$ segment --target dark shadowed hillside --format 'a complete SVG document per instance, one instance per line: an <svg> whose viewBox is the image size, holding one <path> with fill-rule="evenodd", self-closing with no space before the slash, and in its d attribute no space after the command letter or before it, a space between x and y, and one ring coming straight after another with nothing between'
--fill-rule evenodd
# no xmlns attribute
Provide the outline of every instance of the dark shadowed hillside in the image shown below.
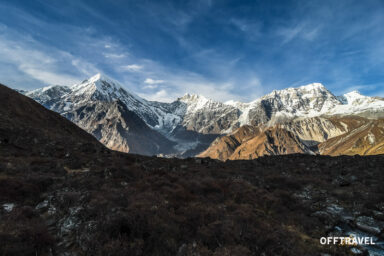
<svg viewBox="0 0 384 256"><path fill-rule="evenodd" d="M175 255L180 256L207 255L232 255L236 256L257 255L353 255L349 247L319 245L319 237L331 235L345 235L351 231L360 231L381 241L383 236L384 206L383 172L384 156L348 156L335 157L302 155L266 156L253 160L230 161L224 162L208 159L170 159L142 156L111 151L103 147L91 136L65 119L23 96L1 85L0 90L0 255ZM361 255L366 255L366 248L357 248ZM367 249L382 251L380 245Z"/></svg>
<svg viewBox="0 0 384 256"><path fill-rule="evenodd" d="M64 157L69 151L83 151L92 150L90 152L103 150L104 148L95 138L77 126L60 115L43 107L38 103L23 95L0 84L0 148L1 154L10 156L21 155L25 156L29 155L52 156Z"/></svg>

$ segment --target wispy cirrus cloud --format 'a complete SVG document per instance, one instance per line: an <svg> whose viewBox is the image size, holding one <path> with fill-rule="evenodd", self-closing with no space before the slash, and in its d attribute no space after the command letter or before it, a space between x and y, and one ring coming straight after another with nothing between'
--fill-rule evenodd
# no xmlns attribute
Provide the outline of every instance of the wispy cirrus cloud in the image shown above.
<svg viewBox="0 0 384 256"><path fill-rule="evenodd" d="M285 44L297 38L300 39L304 39L310 41L311 41L317 38L320 32L320 28L318 26L316 27L312 27L312 26L305 23L302 23L292 27L284 27L277 30L277 35L281 36L283 39L282 44Z"/></svg>
<svg viewBox="0 0 384 256"><path fill-rule="evenodd" d="M126 54L120 53L122 54L112 53L103 53L103 54L105 58L116 59L120 59L126 57Z"/></svg>
<svg viewBox="0 0 384 256"><path fill-rule="evenodd" d="M143 66L141 65L133 64L129 64L131 65L127 65L121 66L121 69L124 70L132 72L137 72L143 69Z"/></svg>
<svg viewBox="0 0 384 256"><path fill-rule="evenodd" d="M76 61L76 58L68 54L58 51L52 52L52 54L48 54L44 51L40 50L37 42L29 38L27 42L9 39L6 39L6 35L2 34L0 38L0 57L2 61L17 68L20 73L30 77L34 80L38 80L43 84L55 84L59 83L66 84L70 84L79 81L79 76L73 73L60 71L60 65L64 62Z"/></svg>
<svg viewBox="0 0 384 256"><path fill-rule="evenodd" d="M155 84L161 84L165 82L164 80L157 80L150 78L146 78L144 82L146 84L152 85Z"/></svg>

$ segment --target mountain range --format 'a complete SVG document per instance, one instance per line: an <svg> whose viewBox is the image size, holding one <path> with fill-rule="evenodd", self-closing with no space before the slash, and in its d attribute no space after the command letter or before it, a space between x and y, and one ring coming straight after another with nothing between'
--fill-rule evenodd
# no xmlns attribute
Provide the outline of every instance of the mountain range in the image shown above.
<svg viewBox="0 0 384 256"><path fill-rule="evenodd" d="M331 154L343 146L355 151L354 144L373 151L380 148L371 146L380 140L383 124L382 120L359 117L308 118L285 124L287 128L298 124L297 130L289 131L281 125L265 127L245 125L230 134L219 137L231 147L218 157L236 159L249 155L253 157L270 154L287 154L291 155L264 156L253 160L223 162L207 158L188 158L184 159L146 156L124 153L106 148L97 139L61 115L44 107L35 101L0 84L0 255L96 255L138 255L175 255L180 256L203 255L209 256L226 255L240 256L263 255L382 255L384 224L383 188L384 176L382 170L384 156L318 156L292 153L307 153L316 147ZM95 100L85 105L86 111L79 111L79 118L91 126L99 120L104 127L100 130L121 139L132 131L155 132L120 100L108 102ZM307 146L297 134L304 134L305 126L316 123L333 131L334 137L316 145ZM321 245L318 237L348 237L351 233L370 236L376 244L355 246ZM138 151L147 145L138 143L144 138L130 136L130 151L135 144ZM344 137L335 135L344 128L349 130Z"/></svg>
<svg viewBox="0 0 384 256"><path fill-rule="evenodd" d="M218 102L196 94L187 94L170 103L166 103L146 100L127 90L118 82L104 75L98 74L80 83L70 86L50 86L23 93L49 109L59 113L92 135L109 148L120 151L148 155L173 156L187 157L196 155L224 160L229 159L247 159L269 154L307 153L312 154L372 154L383 153L382 140L383 136L384 98L364 96L355 91L337 97L319 82L295 88L274 91L260 98L248 103L234 101Z"/></svg>

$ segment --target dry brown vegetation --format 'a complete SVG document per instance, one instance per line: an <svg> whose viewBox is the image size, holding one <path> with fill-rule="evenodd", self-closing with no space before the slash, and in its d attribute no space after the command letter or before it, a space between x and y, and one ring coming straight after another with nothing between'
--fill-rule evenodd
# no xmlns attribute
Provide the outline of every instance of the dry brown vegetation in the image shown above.
<svg viewBox="0 0 384 256"><path fill-rule="evenodd" d="M0 230L1 241L0 252L6 255L49 255L48 252L76 252L80 255L263 255L316 255L321 252L327 252L333 255L349 255L345 248L320 246L318 239L325 234L340 220L313 216L313 213L335 202L343 207L352 211L358 206L365 211L374 211L384 198L382 186L383 178L380 167L384 162L384 157L342 157L336 158L299 155L265 157L250 161L233 161L224 163L206 159L189 159L185 160L152 158L112 152L99 154L96 162L91 155L78 158L57 159L51 158L36 161L35 157L23 158L23 163L16 158L1 158L1 194L0 203L15 203L15 208L10 212L2 211ZM64 168L72 162L72 166L89 166L91 171L67 173ZM356 180L347 184L339 184L338 179L346 179L355 175ZM307 200L298 195L307 190L313 195ZM36 206L45 200L47 205ZM13 168L6 167L10 162ZM370 199L368 205L367 192Z"/></svg>

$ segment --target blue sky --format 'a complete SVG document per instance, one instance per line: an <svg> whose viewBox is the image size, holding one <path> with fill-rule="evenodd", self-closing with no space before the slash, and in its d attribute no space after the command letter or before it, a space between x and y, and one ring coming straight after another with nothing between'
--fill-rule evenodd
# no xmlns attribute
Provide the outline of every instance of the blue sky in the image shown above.
<svg viewBox="0 0 384 256"><path fill-rule="evenodd" d="M320 82L337 95L356 89L367 95L384 96L384 2L380 0L317 0L283 1L201 0L184 1L150 0L127 1L119 0L0 0L0 82L19 89L31 89L53 84L74 84L100 72L120 81L128 89L148 99L154 100L169 101L189 92L202 94L213 99L224 101L231 99L249 101L277 89L297 86L314 82Z"/></svg>

